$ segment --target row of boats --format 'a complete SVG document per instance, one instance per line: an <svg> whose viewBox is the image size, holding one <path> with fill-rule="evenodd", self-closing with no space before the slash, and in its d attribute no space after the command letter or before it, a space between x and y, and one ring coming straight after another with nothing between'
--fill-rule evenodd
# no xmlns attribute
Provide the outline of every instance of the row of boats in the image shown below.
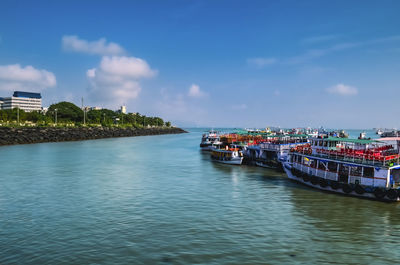
<svg viewBox="0 0 400 265"><path fill-rule="evenodd" d="M233 165L240 165L245 164L277 169L286 173L289 179L308 186L322 190L352 196L390 202L400 201L400 137L386 137L378 139L365 139L362 133L358 139L352 139L344 132L315 132L292 130L294 131L255 131L248 130L224 134L213 131L203 134L200 146L203 151L210 151L212 161Z"/></svg>

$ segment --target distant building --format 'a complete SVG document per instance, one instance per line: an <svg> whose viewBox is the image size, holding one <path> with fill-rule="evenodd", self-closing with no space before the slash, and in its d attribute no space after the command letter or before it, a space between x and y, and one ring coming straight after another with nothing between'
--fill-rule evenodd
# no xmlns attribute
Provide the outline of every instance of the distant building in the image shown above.
<svg viewBox="0 0 400 265"><path fill-rule="evenodd" d="M94 107L86 106L84 107L80 108L84 111L88 112L92 110L101 110L104 108L96 106Z"/></svg>
<svg viewBox="0 0 400 265"><path fill-rule="evenodd" d="M44 115L45 114L48 112L48 107L42 107L41 111Z"/></svg>
<svg viewBox="0 0 400 265"><path fill-rule="evenodd" d="M126 107L124 104L123 107L122 105L120 109L121 113L126 114L127 112Z"/></svg>
<svg viewBox="0 0 400 265"><path fill-rule="evenodd" d="M102 110L102 107L96 106L94 107L90 107L90 110Z"/></svg>
<svg viewBox="0 0 400 265"><path fill-rule="evenodd" d="M12 97L8 97L0 98L1 103L1 109L11 109L18 108L23 110L27 112L36 111L41 111L42 109L42 103L41 94L39 93L16 91L15 91Z"/></svg>
<svg viewBox="0 0 400 265"><path fill-rule="evenodd" d="M126 114L127 112L126 106L124 105L122 106L121 106L119 110L115 111L118 113Z"/></svg>

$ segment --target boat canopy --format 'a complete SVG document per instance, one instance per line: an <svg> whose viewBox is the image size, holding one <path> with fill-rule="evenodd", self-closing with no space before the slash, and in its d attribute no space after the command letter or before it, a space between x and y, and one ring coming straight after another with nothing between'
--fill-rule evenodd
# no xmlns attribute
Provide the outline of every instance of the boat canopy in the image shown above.
<svg viewBox="0 0 400 265"><path fill-rule="evenodd" d="M314 138L313 140L321 141L338 142L348 143L361 144L368 144L379 143L381 142L376 140L370 139L354 139L348 138L332 137L328 137L326 138Z"/></svg>

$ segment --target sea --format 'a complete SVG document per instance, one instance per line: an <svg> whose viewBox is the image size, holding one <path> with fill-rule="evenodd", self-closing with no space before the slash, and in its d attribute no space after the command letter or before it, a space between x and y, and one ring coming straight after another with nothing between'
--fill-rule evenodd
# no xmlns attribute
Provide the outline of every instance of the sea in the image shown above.
<svg viewBox="0 0 400 265"><path fill-rule="evenodd" d="M187 134L119 138L83 141L6 146L0 148L0 264L392 264L400 262L400 204L379 202L326 193L300 185L289 180L285 174L273 170L251 166L235 166L213 163L208 153L200 152L199 147L201 135L206 129L189 129ZM360 130L347 130L351 136L358 136ZM368 136L375 137L374 131L366 131Z"/></svg>

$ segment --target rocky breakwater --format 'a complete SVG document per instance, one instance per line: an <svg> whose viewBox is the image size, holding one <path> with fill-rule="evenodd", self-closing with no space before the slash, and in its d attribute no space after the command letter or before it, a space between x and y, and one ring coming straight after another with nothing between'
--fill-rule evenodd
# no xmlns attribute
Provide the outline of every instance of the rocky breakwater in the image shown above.
<svg viewBox="0 0 400 265"><path fill-rule="evenodd" d="M0 145L6 145L23 144L47 142L53 142L72 141L96 139L118 137L146 136L151 135L172 134L187 133L183 129L172 127L168 128L164 127L156 128L147 128L143 129L129 128L101 127L79 127L70 128L48 127L15 128L0 127Z"/></svg>

